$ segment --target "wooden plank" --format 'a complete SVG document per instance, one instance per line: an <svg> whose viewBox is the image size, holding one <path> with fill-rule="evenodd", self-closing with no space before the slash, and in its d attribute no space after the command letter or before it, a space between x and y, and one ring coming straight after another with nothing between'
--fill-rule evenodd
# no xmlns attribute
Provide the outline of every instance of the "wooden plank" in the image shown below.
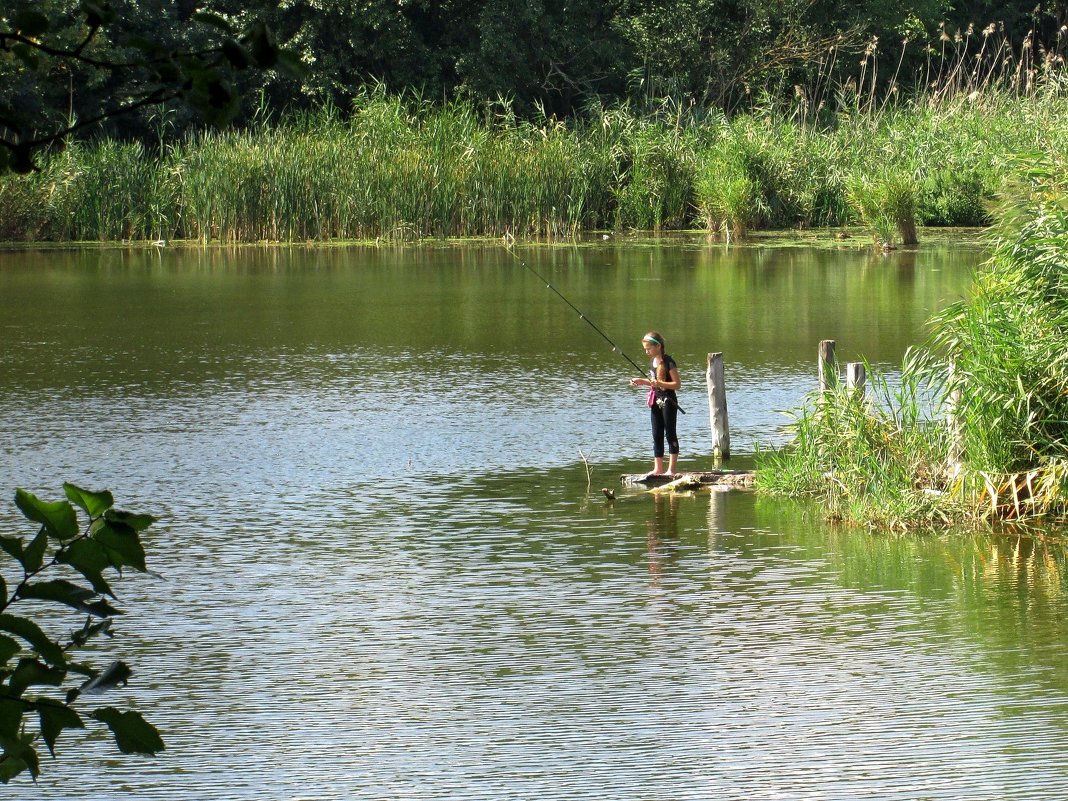
<svg viewBox="0 0 1068 801"><path fill-rule="evenodd" d="M689 488L695 486L709 487L714 486L742 489L754 487L754 475L753 471L735 470L713 470L707 471L672 474L622 474L620 483L630 486L661 487L669 484Z"/></svg>

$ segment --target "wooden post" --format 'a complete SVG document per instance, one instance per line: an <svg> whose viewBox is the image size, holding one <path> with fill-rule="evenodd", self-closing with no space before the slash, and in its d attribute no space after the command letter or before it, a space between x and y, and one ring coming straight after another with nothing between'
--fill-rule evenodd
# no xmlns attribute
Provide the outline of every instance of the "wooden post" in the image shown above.
<svg viewBox="0 0 1068 801"><path fill-rule="evenodd" d="M865 392L866 374L866 370L863 362L849 362L846 366L846 383L850 396L863 397Z"/></svg>
<svg viewBox="0 0 1068 801"><path fill-rule="evenodd" d="M730 440L722 352L708 353L707 360L707 371L706 376L714 459L730 459Z"/></svg>
<svg viewBox="0 0 1068 801"><path fill-rule="evenodd" d="M823 340L819 343L818 358L819 390L822 392L838 386L837 365L835 359L835 340Z"/></svg>

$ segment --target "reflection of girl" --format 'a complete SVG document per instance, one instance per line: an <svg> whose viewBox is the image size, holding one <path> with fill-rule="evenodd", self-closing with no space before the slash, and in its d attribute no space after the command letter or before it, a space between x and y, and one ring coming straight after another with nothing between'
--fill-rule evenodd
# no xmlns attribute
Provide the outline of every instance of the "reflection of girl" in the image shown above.
<svg viewBox="0 0 1068 801"><path fill-rule="evenodd" d="M635 378L630 381L632 386L650 386L649 401L654 447L654 474L665 473L663 462L665 437L668 445L669 461L667 472L672 474L676 472L679 445L676 430L678 408L676 392L681 386L676 363L664 350L664 339L658 332L652 331L644 336L642 343L643 349L651 361L650 378Z"/></svg>

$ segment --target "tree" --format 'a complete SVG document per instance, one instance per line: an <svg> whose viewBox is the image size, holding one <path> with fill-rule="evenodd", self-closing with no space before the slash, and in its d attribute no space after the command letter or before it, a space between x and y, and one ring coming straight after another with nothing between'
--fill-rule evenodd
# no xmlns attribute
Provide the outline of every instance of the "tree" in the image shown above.
<svg viewBox="0 0 1068 801"><path fill-rule="evenodd" d="M47 502L20 488L14 499L25 518L39 525L38 533L28 541L21 536L0 536L4 567L12 566L16 579L10 589L0 571L0 782L6 783L26 770L35 778L40 774L38 743L42 741L54 757L57 738L67 729L85 728L87 718L108 727L122 753L156 754L165 747L157 730L135 711L124 711L112 706L97 706L86 714L80 711L88 698L127 682L132 670L120 660L100 669L74 659L74 653L98 636L110 636L113 617L123 613L108 601L116 598L104 574L109 568L121 574L124 567L146 572L145 555L139 535L155 521L151 516L118 511L110 491L90 492L67 482L64 486L66 500ZM81 627L60 638L45 632L61 626L57 609L87 615ZM11 608L30 600L51 604L47 614L38 610L35 618L14 614ZM88 518L81 529L75 506ZM45 578L46 574L68 577Z"/></svg>
<svg viewBox="0 0 1068 801"><path fill-rule="evenodd" d="M279 47L271 30L262 21L251 19L240 29L228 17L158 0L69 0L13 0L12 7L0 21L0 74L5 88L0 97L0 171L30 172L38 154L73 133L137 111L179 100L212 124L230 120L239 108L240 94L235 87L235 76L244 70L282 68L296 73L302 69L296 57ZM61 95L69 87L69 103Z"/></svg>

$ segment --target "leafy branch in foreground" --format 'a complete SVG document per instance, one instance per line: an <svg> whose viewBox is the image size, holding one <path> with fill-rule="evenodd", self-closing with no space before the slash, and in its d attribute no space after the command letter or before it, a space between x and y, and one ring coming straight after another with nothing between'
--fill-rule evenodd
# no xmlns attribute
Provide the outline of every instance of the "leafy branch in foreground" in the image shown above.
<svg viewBox="0 0 1068 801"><path fill-rule="evenodd" d="M126 683L132 672L126 664L116 660L101 670L73 658L73 654L99 635L110 636L113 617L123 613L108 601L116 598L104 574L110 568L120 574L126 566L145 573L145 555L139 535L155 521L152 516L116 510L109 491L91 492L65 482L66 500L47 502L19 488L14 501L24 516L41 527L30 541L18 536L0 536L5 573L14 577L11 589L0 572L0 782L6 783L27 769L35 779L41 772L37 744L42 739L54 758L56 742L63 730L85 728L85 716L108 726L122 753L156 754L165 747L159 734L139 713L106 706L83 710L85 699ZM87 615L80 628L68 633L65 640L51 636L32 618L11 613L14 604L26 601L41 601ZM75 506L89 518L81 529ZM79 575L88 585L59 576Z"/></svg>
<svg viewBox="0 0 1068 801"><path fill-rule="evenodd" d="M198 112L207 122L216 124L228 121L237 113L241 97L233 82L236 73L246 70L279 68L296 75L304 70L297 57L279 47L270 28L256 20L240 31L226 17L206 12L195 12L191 21L216 33L200 35L203 47L178 47L168 44L160 34L124 35L116 23L120 16L107 0L79 0L77 14L85 30L75 32L63 27L60 16L51 16L39 10L25 10L0 17L0 55L11 54L23 72L43 75L56 63L107 74L122 87L113 101L99 112L84 119L45 120L0 99L0 174L10 170L25 174L35 169L35 156L76 131L142 108L180 100Z"/></svg>

